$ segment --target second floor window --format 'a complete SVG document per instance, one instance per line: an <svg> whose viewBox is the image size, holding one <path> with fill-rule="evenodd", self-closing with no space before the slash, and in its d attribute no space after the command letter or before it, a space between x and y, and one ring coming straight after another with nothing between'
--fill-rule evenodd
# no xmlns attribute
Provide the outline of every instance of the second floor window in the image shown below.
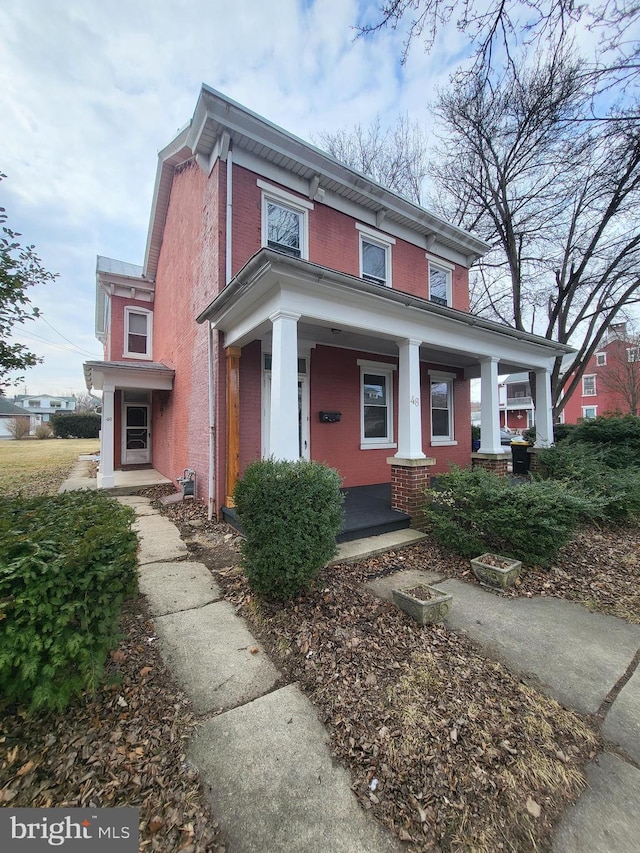
<svg viewBox="0 0 640 853"><path fill-rule="evenodd" d="M606 351L602 353L596 353L596 366L599 367L606 366L607 360L607 356Z"/></svg>
<svg viewBox="0 0 640 853"><path fill-rule="evenodd" d="M314 209L313 203L295 195L280 187L258 179L257 184L262 191L262 245L298 258L308 259L309 255L308 243L309 223L309 211Z"/></svg>
<svg viewBox="0 0 640 853"><path fill-rule="evenodd" d="M639 347L631 347L626 349L627 357L627 363L634 363L640 361L639 354Z"/></svg>
<svg viewBox="0 0 640 853"><path fill-rule="evenodd" d="M151 313L143 310L137 310L129 308L125 308L125 328L124 355L129 356L145 358L151 358Z"/></svg>
<svg viewBox="0 0 640 853"><path fill-rule="evenodd" d="M267 214L267 245L271 248L284 252L295 257L301 257L302 233L302 213L268 199L266 204Z"/></svg>
<svg viewBox="0 0 640 853"><path fill-rule="evenodd" d="M596 375L585 375L582 379L582 392L583 396L595 396L597 392L596 391Z"/></svg>
<svg viewBox="0 0 640 853"><path fill-rule="evenodd" d="M429 291L429 300L439 305L452 307L452 276L453 266L446 265L446 263L440 263L429 260L428 267Z"/></svg>
<svg viewBox="0 0 640 853"><path fill-rule="evenodd" d="M382 284L386 284L387 278L387 248L381 245L362 238L361 242L362 264L362 277L367 280Z"/></svg>

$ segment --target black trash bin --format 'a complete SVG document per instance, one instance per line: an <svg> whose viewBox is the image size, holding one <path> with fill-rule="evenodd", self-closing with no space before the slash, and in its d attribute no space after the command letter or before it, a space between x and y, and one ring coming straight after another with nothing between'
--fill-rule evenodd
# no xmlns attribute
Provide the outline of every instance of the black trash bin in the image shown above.
<svg viewBox="0 0 640 853"><path fill-rule="evenodd" d="M522 439L511 440L512 464L512 472L516 475L523 475L529 473L530 467L530 457L529 450L530 444Z"/></svg>

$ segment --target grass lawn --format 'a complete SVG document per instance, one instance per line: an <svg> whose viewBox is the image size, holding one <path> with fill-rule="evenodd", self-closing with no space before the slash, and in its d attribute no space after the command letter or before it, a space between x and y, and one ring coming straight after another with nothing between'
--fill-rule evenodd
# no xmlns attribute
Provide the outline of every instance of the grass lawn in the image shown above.
<svg viewBox="0 0 640 853"><path fill-rule="evenodd" d="M0 489L2 494L9 495L21 493L26 497L56 494L60 485L81 454L95 453L99 451L99 439L61 439L39 440L28 439L23 441L7 440L0 441Z"/></svg>

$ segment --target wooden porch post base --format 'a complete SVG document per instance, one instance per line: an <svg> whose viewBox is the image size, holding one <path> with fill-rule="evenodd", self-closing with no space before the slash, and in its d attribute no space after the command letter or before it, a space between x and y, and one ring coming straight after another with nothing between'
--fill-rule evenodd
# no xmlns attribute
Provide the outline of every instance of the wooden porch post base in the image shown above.
<svg viewBox="0 0 640 853"><path fill-rule="evenodd" d="M424 527L424 490L428 488L430 483L430 468L437 463L434 458L427 457L419 459L405 459L397 457L388 457L387 462L391 467L391 508L411 515L411 528L420 529Z"/></svg>
<svg viewBox="0 0 640 853"><path fill-rule="evenodd" d="M472 467L480 467L493 472L501 476L507 476L508 472L508 463L511 458L510 454L472 453Z"/></svg>

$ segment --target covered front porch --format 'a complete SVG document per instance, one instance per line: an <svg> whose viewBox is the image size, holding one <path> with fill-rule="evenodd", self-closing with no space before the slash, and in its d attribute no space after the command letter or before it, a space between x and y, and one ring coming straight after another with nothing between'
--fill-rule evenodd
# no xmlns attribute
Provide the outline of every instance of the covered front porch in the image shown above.
<svg viewBox="0 0 640 853"><path fill-rule="evenodd" d="M393 508L414 516L415 504L406 493L420 494L434 465L443 470L451 460L467 465L471 460L470 415L462 417L468 406L456 392L468 388L468 379L480 377L482 390L481 445L477 461L505 460L499 432L498 374L527 370L535 373L537 397L536 414L538 447L553 442L550 377L555 358L565 353L567 348L535 336L405 293L268 249L261 249L197 319L223 333L226 362L226 408L216 419L226 427L226 470L215 503L230 506L232 491L241 469L241 364L254 387L260 380L247 368L251 359L262 369L262 426L260 455L284 459L310 458L328 462L349 475L348 486L391 481ZM353 378L355 369L359 371L360 401L339 396ZM321 440L318 423L333 423L331 440ZM313 371L323 359L323 394L318 393L318 373ZM364 477L375 461L375 479ZM331 366L329 352L343 353ZM315 405L307 406L308 386ZM214 394L214 377L210 376L210 394ZM381 461L388 475L379 476ZM358 465L363 477L357 481Z"/></svg>

